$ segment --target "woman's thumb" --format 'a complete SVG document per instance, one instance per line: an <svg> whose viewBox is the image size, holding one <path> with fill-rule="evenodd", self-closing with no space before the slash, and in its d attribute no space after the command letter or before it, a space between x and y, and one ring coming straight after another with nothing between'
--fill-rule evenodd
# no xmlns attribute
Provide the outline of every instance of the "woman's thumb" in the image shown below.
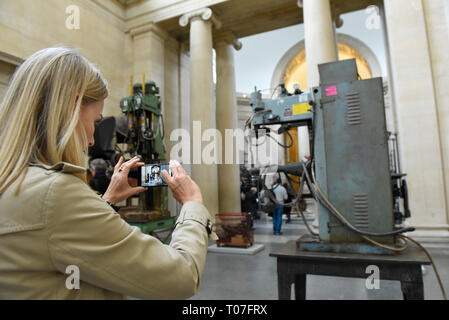
<svg viewBox="0 0 449 320"><path fill-rule="evenodd" d="M132 188L131 195L136 195L140 194L140 193L148 190L148 188L146 187L134 187L136 188Z"/></svg>

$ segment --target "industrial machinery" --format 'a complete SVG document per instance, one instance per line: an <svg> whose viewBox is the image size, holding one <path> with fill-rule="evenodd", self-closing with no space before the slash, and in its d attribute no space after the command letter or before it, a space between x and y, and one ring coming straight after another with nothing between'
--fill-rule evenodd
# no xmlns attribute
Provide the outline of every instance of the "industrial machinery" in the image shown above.
<svg viewBox="0 0 449 320"><path fill-rule="evenodd" d="M267 173L256 167L254 168L247 169L248 174L249 174L253 177L257 177L259 189L257 194L261 194L262 190L267 193L267 196L264 195L260 197L259 202L259 210L271 215L274 210L275 206L275 199L273 194L266 187ZM293 183L297 185L300 183L297 180L292 178L291 176L301 176L303 169L301 165L297 163L288 163L284 165L276 165L276 172L280 180L283 173L289 183L287 186L287 194L295 194L295 189L292 184ZM296 206L296 203L302 210L297 209L297 213L306 211L307 205L306 198L314 198L310 192L302 192L299 200L290 206ZM271 167L267 169L271 172L269 173L274 173Z"/></svg>
<svg viewBox="0 0 449 320"><path fill-rule="evenodd" d="M297 205L302 195L305 182L317 201L319 222L319 235L308 226L303 214L304 221L311 234L298 240L298 246L301 250L387 254L399 251L404 248L404 243L397 236L414 228L401 228L402 218L410 216L407 205L405 215L400 212L399 201L402 197L407 204L406 188L400 187L404 185L404 174L390 171L388 143L384 106L384 100L382 78L359 80L355 59L347 60L319 65L320 85L305 92L296 88L295 93L289 94L283 86L281 94L277 99L262 101L260 92L256 91L251 96L252 115L250 125L256 133L270 131L269 125L282 125L278 130L279 134L285 132L294 127L308 126L311 157L310 161L291 164L288 173L300 176L301 185L297 198L287 205Z"/></svg>
<svg viewBox="0 0 449 320"><path fill-rule="evenodd" d="M406 174L401 173L398 151L397 138L397 134L390 132L388 132L389 137L388 142L389 142L390 160L390 168L392 175L392 184L394 203L394 214L395 224L400 224L406 218L410 218L410 211L408 201L408 194L407 183L405 178ZM402 198L403 200L403 204L404 212L401 212L401 208L400 204Z"/></svg>
<svg viewBox="0 0 449 320"><path fill-rule="evenodd" d="M117 132L117 144L121 143L126 145L126 149L119 152L127 158L131 158L138 155L144 163L165 163L165 148L163 143L164 133L164 129L163 116L161 112L161 100L159 94L159 89L153 81L145 82L143 75L143 84L131 84L132 88L129 96L121 99L120 104L121 110L124 115L118 123ZM153 231L159 229L170 230L174 225L174 218L170 217L167 204L168 200L168 191L166 187L152 187L138 195L138 206L133 206L130 200L127 202L127 206L122 208L119 212L123 218L133 225L139 226L143 232L153 234ZM140 171L136 169L131 171L129 177L137 179Z"/></svg>

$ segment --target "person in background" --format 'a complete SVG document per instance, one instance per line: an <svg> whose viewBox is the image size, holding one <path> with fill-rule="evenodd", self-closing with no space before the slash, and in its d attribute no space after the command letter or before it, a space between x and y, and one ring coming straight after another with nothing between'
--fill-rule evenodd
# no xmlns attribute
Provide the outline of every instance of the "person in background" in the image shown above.
<svg viewBox="0 0 449 320"><path fill-rule="evenodd" d="M106 161L100 158L91 160L90 165L90 170L93 177L89 182L89 186L100 194L104 194L109 186L110 180L107 176L106 172L108 168Z"/></svg>
<svg viewBox="0 0 449 320"><path fill-rule="evenodd" d="M245 201L246 193L246 189L244 185L241 180L240 185L240 190L241 204L241 208L242 212L247 212L245 211L246 207L246 203Z"/></svg>
<svg viewBox="0 0 449 320"><path fill-rule="evenodd" d="M283 213L287 216L287 220L286 223L290 223L291 221L291 209L293 209L289 206L284 206L283 209ZM291 193L287 191L288 199L287 198L287 203L290 203L294 198L294 197ZM286 190L289 190L288 185L287 183L284 183L283 186Z"/></svg>
<svg viewBox="0 0 449 320"><path fill-rule="evenodd" d="M278 178L275 185L272 190L278 203L275 204L275 208L273 214L273 234L276 235L282 235L281 229L282 225L282 223L283 205L288 198L288 195L286 189L282 186L280 178Z"/></svg>
<svg viewBox="0 0 449 320"><path fill-rule="evenodd" d="M252 212L253 203L256 202L256 198L255 194L251 191L251 188L247 188L244 192L244 194L242 206L242 211L245 212Z"/></svg>
<svg viewBox="0 0 449 320"><path fill-rule="evenodd" d="M246 193L245 197L248 202L248 208L251 213L253 220L259 219L258 212L257 192L257 188L253 186L253 187L249 188L251 189Z"/></svg>

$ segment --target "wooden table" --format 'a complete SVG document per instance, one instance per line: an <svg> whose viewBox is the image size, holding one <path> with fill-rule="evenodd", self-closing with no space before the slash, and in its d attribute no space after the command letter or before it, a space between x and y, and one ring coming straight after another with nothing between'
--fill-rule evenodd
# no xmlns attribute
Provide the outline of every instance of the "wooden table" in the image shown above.
<svg viewBox="0 0 449 320"><path fill-rule="evenodd" d="M279 249L269 254L277 259L278 285L278 295L280 300L291 300L291 285L295 283L295 296L296 300L306 300L306 274L346 277L362 278L367 279L370 274L366 273L367 267L371 265L376 265L379 269L379 280L397 280L401 282L401 287L403 294L404 300L424 300L424 294L421 265L429 265L430 261L421 249L419 249L416 245L409 243L409 247L402 253L393 255L376 255L323 252L311 252L301 251L297 248L296 241L290 241Z"/></svg>

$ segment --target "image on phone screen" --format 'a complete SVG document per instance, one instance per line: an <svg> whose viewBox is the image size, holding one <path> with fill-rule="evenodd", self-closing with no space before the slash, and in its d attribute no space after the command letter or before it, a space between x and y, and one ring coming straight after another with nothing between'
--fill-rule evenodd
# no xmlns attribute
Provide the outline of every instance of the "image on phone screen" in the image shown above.
<svg viewBox="0 0 449 320"><path fill-rule="evenodd" d="M162 186L167 186L167 184L164 180L162 176L162 171L167 170L171 177L172 174L168 164L146 164L141 167L141 186L145 187Z"/></svg>

